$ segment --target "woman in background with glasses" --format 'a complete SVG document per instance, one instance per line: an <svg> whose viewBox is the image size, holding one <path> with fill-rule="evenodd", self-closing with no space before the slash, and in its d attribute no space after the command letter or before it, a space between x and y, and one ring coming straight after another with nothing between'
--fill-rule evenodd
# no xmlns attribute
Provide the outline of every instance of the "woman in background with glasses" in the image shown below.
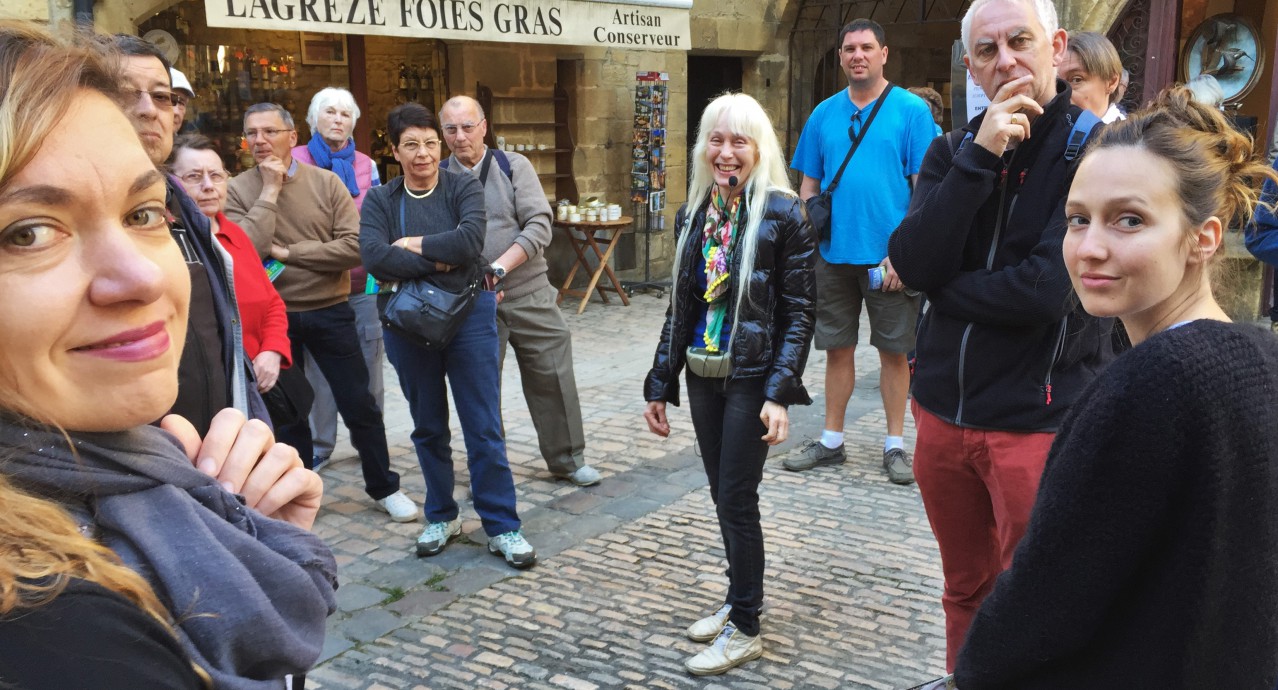
<svg viewBox="0 0 1278 690"><path fill-rule="evenodd" d="M435 556L461 531L459 508L452 495L454 482L447 395L451 389L464 436L474 504L486 532L489 552L502 555L510 566L524 569L533 565L537 556L520 531L513 480L508 464L500 413L500 365L496 319L497 293L482 289L454 339L443 349L428 349L393 329L384 331L385 350L397 373L414 421L413 440L427 487L425 514L427 525L415 544L418 556ZM487 223L482 183L473 175L440 169L441 134L437 119L421 104L409 103L394 108L388 116L388 133L404 175L368 192L361 214L360 244L363 261L368 272L383 283L423 280L444 292L461 293L485 275L481 252Z"/></svg>
<svg viewBox="0 0 1278 690"><path fill-rule="evenodd" d="M245 351L252 364L259 392L266 393L274 387L282 370L292 365L285 304L272 284L249 238L240 227L226 217L222 210L226 198L229 176L213 143L205 135L189 134L176 138L169 169L181 182L186 191L209 219L217 239L232 257L235 297L240 311Z"/></svg>

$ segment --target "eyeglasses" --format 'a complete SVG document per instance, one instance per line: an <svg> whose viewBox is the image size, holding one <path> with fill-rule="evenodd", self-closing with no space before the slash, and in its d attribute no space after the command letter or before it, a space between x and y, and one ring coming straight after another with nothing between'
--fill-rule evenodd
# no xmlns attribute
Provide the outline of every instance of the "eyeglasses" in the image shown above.
<svg viewBox="0 0 1278 690"><path fill-rule="evenodd" d="M188 104L188 99L185 95L178 92L173 92L172 95L173 105L176 107L184 107Z"/></svg>
<svg viewBox="0 0 1278 690"><path fill-rule="evenodd" d="M170 91L150 91L128 88L125 92L132 93L135 99L140 99L144 94L148 96L155 107L161 109L171 109L174 105L176 101L176 94Z"/></svg>
<svg viewBox="0 0 1278 690"><path fill-rule="evenodd" d="M439 139L425 141L407 140L401 142L397 147L403 152L410 155L414 155L424 147L427 152L437 152L440 147L440 141Z"/></svg>
<svg viewBox="0 0 1278 690"><path fill-rule="evenodd" d="M228 173L224 170L193 170L179 177L185 184L192 185L197 185L201 183L206 176L215 185L219 185L226 184L229 178Z"/></svg>
<svg viewBox="0 0 1278 690"><path fill-rule="evenodd" d="M445 134L451 136L456 134L458 129L467 134L472 133L480 124L484 122L484 118L477 122L460 123L459 125L447 124L442 127Z"/></svg>
<svg viewBox="0 0 1278 690"><path fill-rule="evenodd" d="M243 132L245 138L249 140L262 136L273 139L283 133L294 131L293 129L285 129L267 128L265 129L247 130Z"/></svg>

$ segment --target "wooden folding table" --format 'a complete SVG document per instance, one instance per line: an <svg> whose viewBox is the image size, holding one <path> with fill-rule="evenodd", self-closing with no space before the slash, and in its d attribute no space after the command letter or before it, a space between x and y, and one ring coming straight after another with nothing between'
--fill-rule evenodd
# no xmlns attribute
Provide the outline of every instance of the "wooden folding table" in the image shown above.
<svg viewBox="0 0 1278 690"><path fill-rule="evenodd" d="M557 302L562 301L565 295L582 298L577 313L583 313L589 301L591 294L597 291L604 303L610 303L605 291L615 292L625 306L630 305L627 296L611 267L609 261L622 234L630 230L633 219L627 215L616 220L598 221L580 221L556 220L554 225L564 230L576 255L576 260L559 291ZM572 282L579 267L591 275L590 281L584 291L571 289ZM598 262L597 266L591 267L587 259L587 249L592 250ZM612 285L600 285L600 279L605 273ZM600 239L605 243L604 249L600 247Z"/></svg>

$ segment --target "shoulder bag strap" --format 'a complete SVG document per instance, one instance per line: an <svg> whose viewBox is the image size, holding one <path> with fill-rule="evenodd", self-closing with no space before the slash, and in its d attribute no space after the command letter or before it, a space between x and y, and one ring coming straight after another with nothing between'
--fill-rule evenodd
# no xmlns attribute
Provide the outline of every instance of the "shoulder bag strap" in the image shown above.
<svg viewBox="0 0 1278 690"><path fill-rule="evenodd" d="M872 124L880 108L893 88L893 84L889 82L876 101L865 123L852 140L850 148L842 164L830 184L825 191L832 194L837 187L844 171L853 155Z"/></svg>
<svg viewBox="0 0 1278 690"><path fill-rule="evenodd" d="M479 173L479 181L481 182L481 186L486 186L486 181L493 157L495 155L492 149L489 149L486 154Z"/></svg>

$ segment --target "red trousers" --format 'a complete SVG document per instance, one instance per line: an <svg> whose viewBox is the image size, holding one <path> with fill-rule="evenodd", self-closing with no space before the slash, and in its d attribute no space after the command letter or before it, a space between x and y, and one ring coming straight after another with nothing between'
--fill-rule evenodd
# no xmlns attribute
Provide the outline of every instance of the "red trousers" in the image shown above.
<svg viewBox="0 0 1278 690"><path fill-rule="evenodd" d="M917 432L914 460L914 472L927 515L940 549L944 579L942 602L946 621L947 671L952 671L973 617L1001 571L1010 566L1015 547L1023 536L1054 434L1009 432L962 428L942 420L911 401Z"/></svg>

